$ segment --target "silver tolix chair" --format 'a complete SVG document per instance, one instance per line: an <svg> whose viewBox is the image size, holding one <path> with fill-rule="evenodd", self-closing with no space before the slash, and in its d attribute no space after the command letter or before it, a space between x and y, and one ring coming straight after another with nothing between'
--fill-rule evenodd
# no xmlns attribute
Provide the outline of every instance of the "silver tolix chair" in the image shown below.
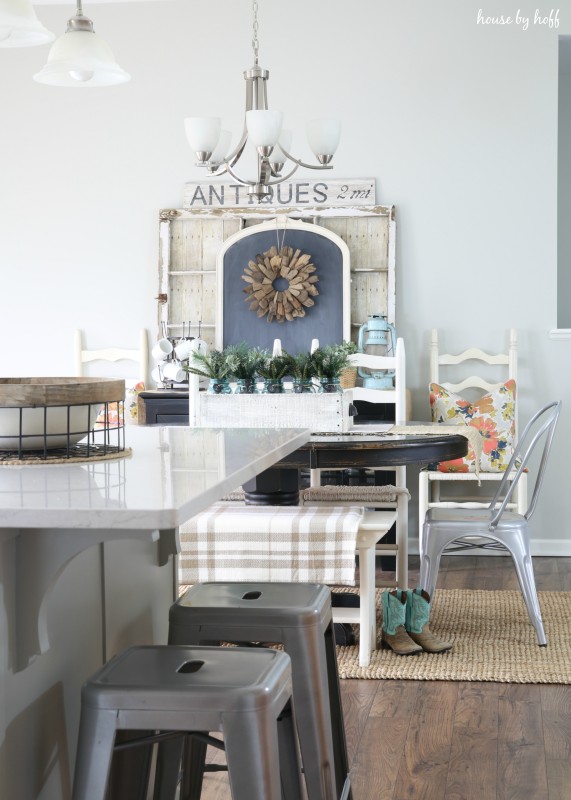
<svg viewBox="0 0 571 800"><path fill-rule="evenodd" d="M531 555L528 522L535 510L557 422L562 405L560 401L550 403L537 412L528 422L495 494L488 507L483 509L433 508L427 512L420 540L420 585L432 596L435 588L441 555L445 552L457 552L474 548L507 550L513 559L526 607L540 646L547 645L536 589ZM533 451L541 438L545 438L542 456L530 503L525 515L506 510L522 474L526 468ZM515 478L509 479L515 469Z"/></svg>

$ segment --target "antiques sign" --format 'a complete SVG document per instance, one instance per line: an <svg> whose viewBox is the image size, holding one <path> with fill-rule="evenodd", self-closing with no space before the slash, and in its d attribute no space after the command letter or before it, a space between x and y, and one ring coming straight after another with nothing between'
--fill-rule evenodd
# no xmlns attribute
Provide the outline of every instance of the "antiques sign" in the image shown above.
<svg viewBox="0 0 571 800"><path fill-rule="evenodd" d="M375 178L365 179L286 181L269 187L271 193L258 203L257 199L248 195L248 187L237 183L223 182L185 183L183 209L194 209L218 207L253 206L314 206L318 205L339 206L375 205Z"/></svg>

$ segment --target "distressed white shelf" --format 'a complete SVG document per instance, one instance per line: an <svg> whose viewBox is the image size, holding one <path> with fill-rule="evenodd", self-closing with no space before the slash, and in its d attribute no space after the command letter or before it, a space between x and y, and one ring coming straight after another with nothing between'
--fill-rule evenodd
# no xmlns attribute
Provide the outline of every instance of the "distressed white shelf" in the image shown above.
<svg viewBox="0 0 571 800"><path fill-rule="evenodd" d="M281 227L284 216L320 226L338 235L347 245L350 255L351 280L350 285L350 310L352 337L356 342L358 328L372 314L382 314L395 325L395 247L396 231L395 208L391 204L375 206L258 208L246 207L207 209L165 209L160 212L160 225L158 313L158 329L178 330L190 321L193 331L202 321L203 337L212 346L216 340L217 310L217 285L216 260L219 250L228 238L245 228L278 218ZM276 337L281 334L276 323Z"/></svg>

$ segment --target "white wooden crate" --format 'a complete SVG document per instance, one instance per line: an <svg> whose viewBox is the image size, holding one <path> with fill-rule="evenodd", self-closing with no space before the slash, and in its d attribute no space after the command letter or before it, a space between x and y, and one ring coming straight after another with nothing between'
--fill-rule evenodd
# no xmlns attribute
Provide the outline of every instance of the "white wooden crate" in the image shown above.
<svg viewBox="0 0 571 800"><path fill-rule="evenodd" d="M308 428L313 431L343 432L352 428L352 419L349 415L350 392L337 393L303 394L288 393L280 394L251 394L213 395L201 392L198 401L196 421L198 425L206 427L233 427Z"/></svg>

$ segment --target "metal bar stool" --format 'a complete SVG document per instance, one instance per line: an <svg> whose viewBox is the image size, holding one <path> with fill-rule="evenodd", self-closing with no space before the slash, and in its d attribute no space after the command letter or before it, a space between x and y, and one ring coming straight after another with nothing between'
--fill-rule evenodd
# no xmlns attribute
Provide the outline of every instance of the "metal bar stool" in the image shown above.
<svg viewBox="0 0 571 800"><path fill-rule="evenodd" d="M302 800L301 769L297 754L297 743L291 707L292 687L290 657L274 650L243 648L146 646L129 648L112 660L83 685L80 728L72 800L105 800L117 730L158 731L165 737L172 737L174 732L195 732L203 736L212 731L223 732L229 778L233 800ZM162 739L160 733L137 741L144 745Z"/></svg>
<svg viewBox="0 0 571 800"><path fill-rule="evenodd" d="M316 584L290 583L197 583L171 607L169 618L169 643L174 644L190 644L228 642L282 643L292 662L293 698L306 785L309 800L348 800L351 796L348 761L331 611L331 593L328 587ZM200 796L189 794L188 798Z"/></svg>

